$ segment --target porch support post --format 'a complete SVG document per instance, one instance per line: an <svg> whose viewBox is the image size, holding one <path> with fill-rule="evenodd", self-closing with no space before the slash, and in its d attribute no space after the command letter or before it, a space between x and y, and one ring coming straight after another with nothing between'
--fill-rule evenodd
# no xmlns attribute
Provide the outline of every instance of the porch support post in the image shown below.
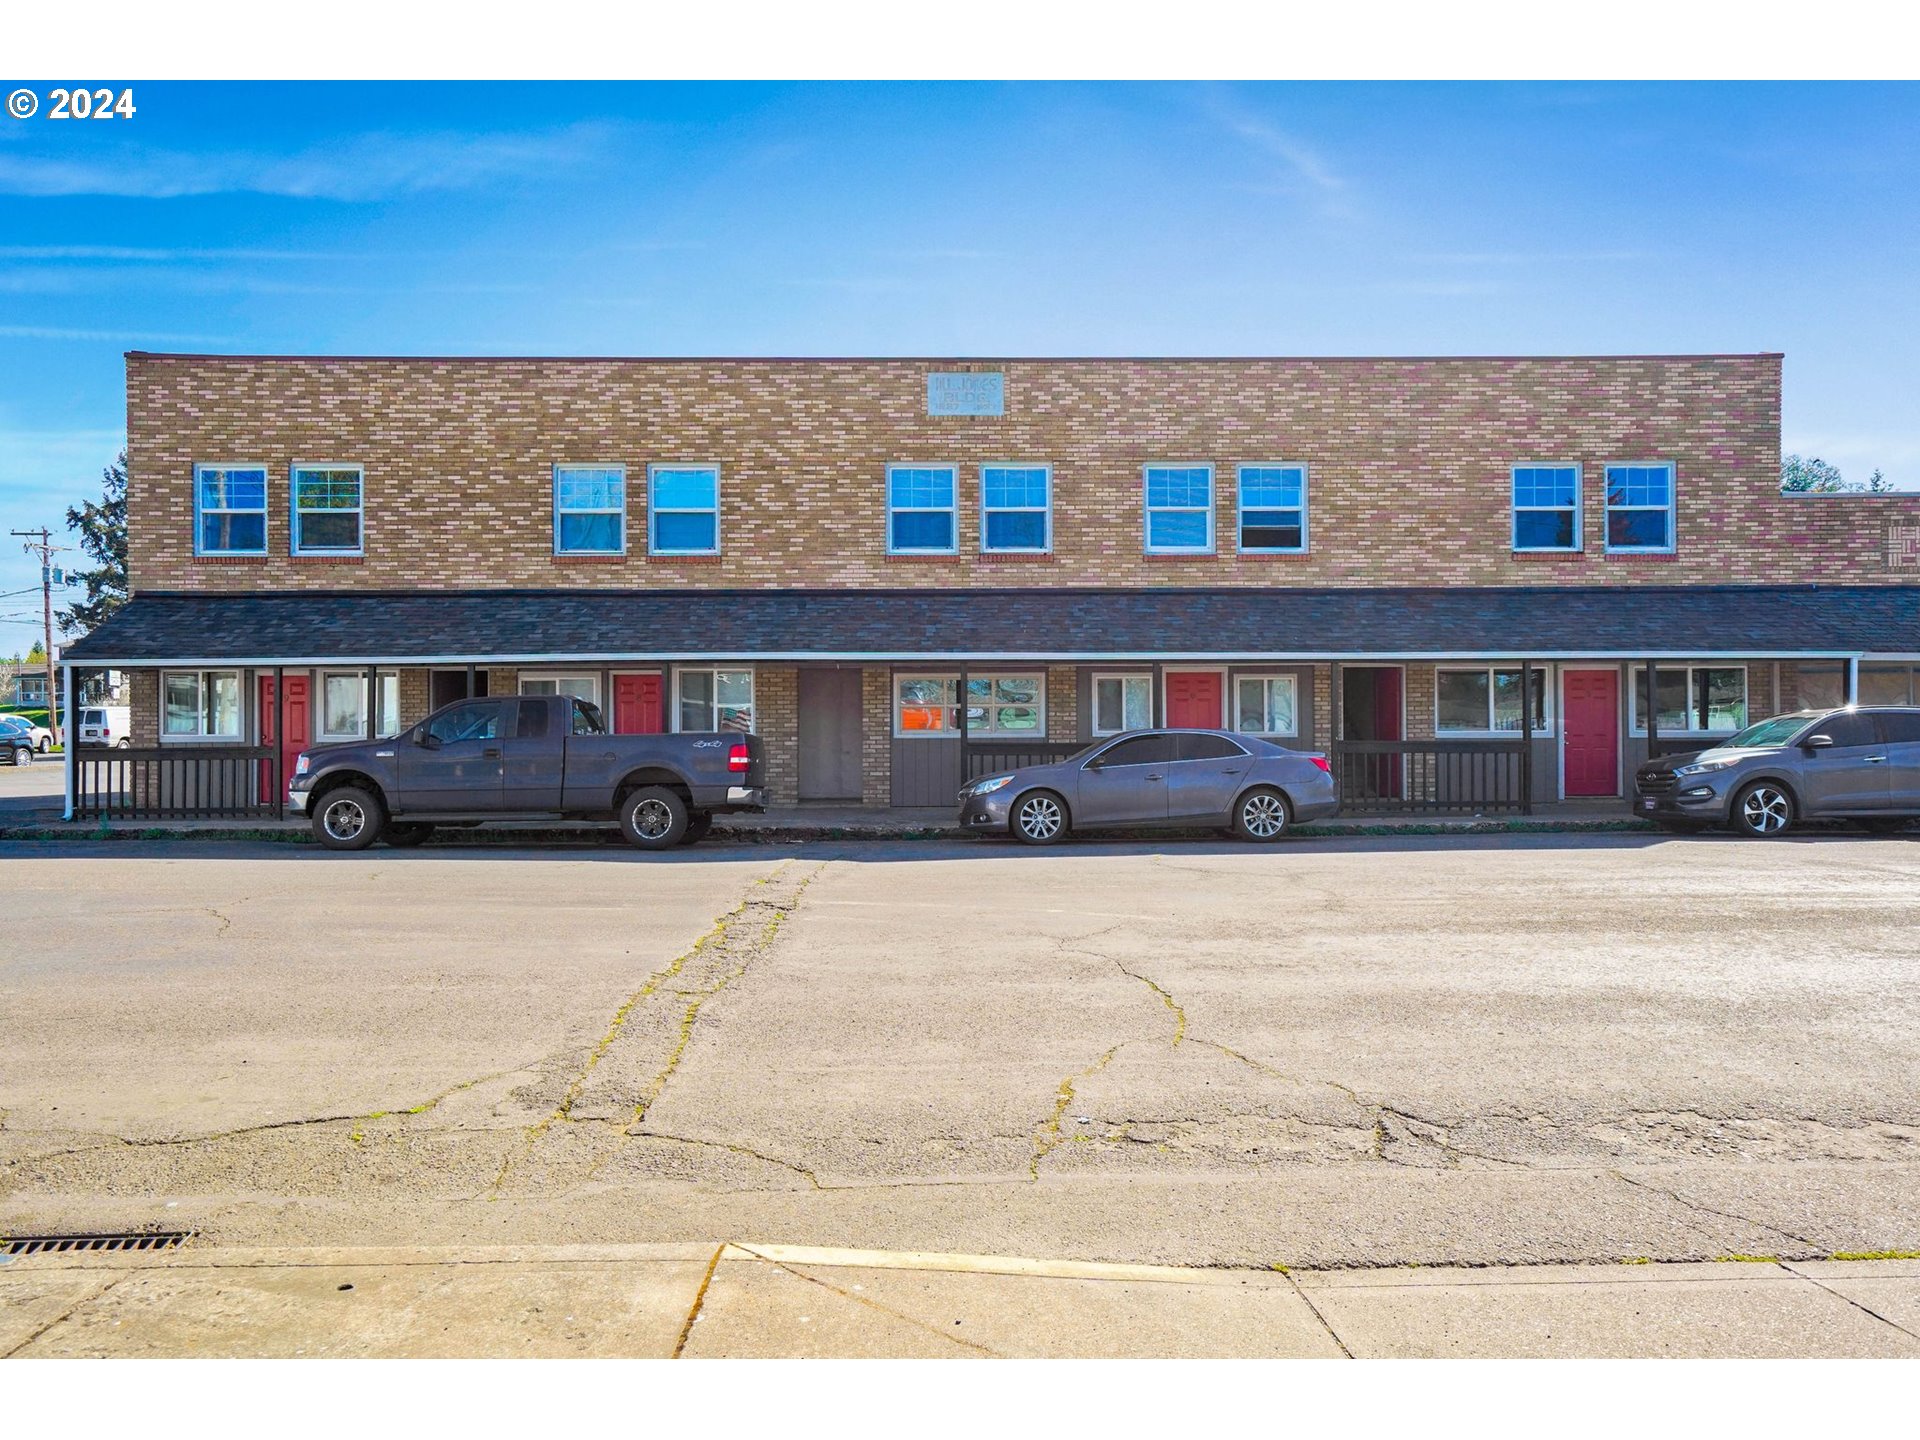
<svg viewBox="0 0 1920 1440"><path fill-rule="evenodd" d="M1336 660L1330 663L1329 691L1329 734L1326 738L1330 754L1334 743L1342 739L1342 670L1340 662Z"/></svg>
<svg viewBox="0 0 1920 1440"><path fill-rule="evenodd" d="M1165 725L1164 679L1164 665L1154 661L1151 672L1151 704L1150 727L1160 727Z"/></svg>
<svg viewBox="0 0 1920 1440"><path fill-rule="evenodd" d="M287 792L290 778L285 773L285 748L284 735L287 710L285 696L285 670L283 665L275 668L273 737L275 749L273 772L276 778L275 818L284 821L287 801ZM310 689L309 706L313 702Z"/></svg>
<svg viewBox="0 0 1920 1440"><path fill-rule="evenodd" d="M466 685L465 698L470 699L475 698L477 685L476 674L476 666L470 663L466 667Z"/></svg>
<svg viewBox="0 0 1920 1440"><path fill-rule="evenodd" d="M75 802L76 754L78 747L78 732L73 664L64 661L61 665L65 745L63 749L64 793L63 819L70 821L74 818Z"/></svg>
<svg viewBox="0 0 1920 1440"><path fill-rule="evenodd" d="M366 739L371 740L377 737L378 680L377 667L369 664L365 673L365 705Z"/></svg>
<svg viewBox="0 0 1920 1440"><path fill-rule="evenodd" d="M1523 748L1521 753L1519 770L1523 815L1533 814L1533 714L1532 697L1534 668L1529 660L1523 660L1521 668L1521 712Z"/></svg>
<svg viewBox="0 0 1920 1440"><path fill-rule="evenodd" d="M1858 705L1859 673L1859 656L1849 657L1847 665L1847 705L1852 706Z"/></svg>
<svg viewBox="0 0 1920 1440"><path fill-rule="evenodd" d="M957 688L960 752L959 757L959 783L964 787L970 780L969 758L967 751L970 731L968 690L970 671L968 662L963 661L960 666Z"/></svg>
<svg viewBox="0 0 1920 1440"><path fill-rule="evenodd" d="M1645 661L1646 671L1647 697L1644 703L1648 756L1650 760L1655 758L1659 736L1657 708L1657 670L1653 659Z"/></svg>

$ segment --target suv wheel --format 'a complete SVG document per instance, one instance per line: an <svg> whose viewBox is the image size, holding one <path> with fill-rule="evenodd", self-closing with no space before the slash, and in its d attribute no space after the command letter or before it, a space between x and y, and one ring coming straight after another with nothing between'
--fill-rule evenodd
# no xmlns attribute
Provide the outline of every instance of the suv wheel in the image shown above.
<svg viewBox="0 0 1920 1440"><path fill-rule="evenodd" d="M1234 829L1242 839L1265 844L1277 840L1285 834L1291 819L1286 798L1276 790L1269 788L1258 788L1241 797L1235 809Z"/></svg>
<svg viewBox="0 0 1920 1440"><path fill-rule="evenodd" d="M623 833L630 844L646 850L666 850L679 844L686 831L690 818L687 803L674 791L658 786L647 786L634 791L622 804L620 817Z"/></svg>
<svg viewBox="0 0 1920 1440"><path fill-rule="evenodd" d="M19 746L14 748L12 755L13 763L17 766L29 765L34 759L34 752L30 746Z"/></svg>
<svg viewBox="0 0 1920 1440"><path fill-rule="evenodd" d="M47 737L43 737L38 741L37 748L38 752L43 755L49 753L51 749L51 740Z"/></svg>
<svg viewBox="0 0 1920 1440"><path fill-rule="evenodd" d="M1059 796L1047 791L1035 791L1021 798L1016 804L1010 818L1010 827L1017 840L1030 845L1049 845L1059 843L1066 836L1069 826L1066 806Z"/></svg>
<svg viewBox="0 0 1920 1440"><path fill-rule="evenodd" d="M1731 813L1731 825L1736 832L1749 837L1768 838L1779 836L1789 829L1796 817L1793 799L1783 786L1771 781L1760 781L1745 787L1735 798Z"/></svg>
<svg viewBox="0 0 1920 1440"><path fill-rule="evenodd" d="M365 849L378 839L385 822L384 811L378 798L367 790L357 786L342 786L325 793L313 815L313 829L319 843L329 849L348 851Z"/></svg>

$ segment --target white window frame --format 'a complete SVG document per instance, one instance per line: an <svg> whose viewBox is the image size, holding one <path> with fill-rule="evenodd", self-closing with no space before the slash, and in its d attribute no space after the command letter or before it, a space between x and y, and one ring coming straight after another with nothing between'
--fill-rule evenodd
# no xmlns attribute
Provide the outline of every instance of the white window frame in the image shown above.
<svg viewBox="0 0 1920 1440"><path fill-rule="evenodd" d="M406 728L400 724L399 674L396 669L377 669L375 675L376 691L371 706L366 691L366 670L362 668L335 668L319 671L314 718L314 732L317 742L327 742L388 738ZM360 723L352 730L334 731L327 729L326 687L329 680L342 678L355 680L360 688ZM389 680L392 684L392 729L379 729L381 693L387 690ZM369 726L375 731L369 736Z"/></svg>
<svg viewBox="0 0 1920 1440"><path fill-rule="evenodd" d="M959 671L941 672L922 671L910 672L897 672L892 676L890 702L890 727L894 738L910 740L958 740L961 733L958 714L960 704ZM934 730L906 730L901 727L901 687L906 683L916 681L941 683L953 687L953 700L940 702L938 708L953 712L953 728Z"/></svg>
<svg viewBox="0 0 1920 1440"><path fill-rule="evenodd" d="M1584 547L1584 470L1580 462L1542 460L1517 462L1509 467L1508 494L1510 517L1510 550L1522 554L1565 554L1580 553ZM1563 513L1565 506L1519 505L1514 498L1514 487L1518 470L1572 470L1574 477L1574 502L1572 508L1572 544L1565 546L1521 545L1519 535L1519 518L1522 513Z"/></svg>
<svg viewBox="0 0 1920 1440"><path fill-rule="evenodd" d="M1606 554L1672 554L1677 552L1677 466L1675 462L1656 460L1616 460L1606 462L1603 468L1603 495L1606 517L1603 538ZM1666 469L1668 477L1667 491L1668 499L1665 507L1644 505L1614 505L1611 499L1611 472L1616 469L1634 469ZM1667 543L1662 546L1620 546L1612 543L1610 517L1615 512L1661 511L1667 515Z"/></svg>
<svg viewBox="0 0 1920 1440"><path fill-rule="evenodd" d="M1752 691L1750 667L1745 664L1705 661L1655 665L1657 669L1685 671L1687 725L1677 729L1661 726L1661 735L1732 735L1752 721ZM1741 673L1743 698L1746 715L1743 724L1732 728L1703 729L1693 726L1695 715L1693 704L1695 672L1708 670L1736 670ZM1637 737L1646 737L1645 715L1641 713L1638 696L1639 680L1646 672L1646 664L1635 664L1628 667L1628 734ZM1650 704L1657 706L1657 694L1650 694Z"/></svg>
<svg viewBox="0 0 1920 1440"><path fill-rule="evenodd" d="M883 503L885 530L886 553L890 555L957 555L959 551L958 515L960 495L958 464L929 460L925 462L890 462L885 466ZM948 506L895 506L892 497L892 482L895 471L944 471L949 475L952 487L952 503ZM896 513L949 514L951 529L951 544L945 547L901 547L894 544L893 520ZM1049 481L1049 498L1051 502L1051 485Z"/></svg>
<svg viewBox="0 0 1920 1440"><path fill-rule="evenodd" d="M1125 686L1136 683L1143 685L1146 691L1146 725L1136 728L1153 729L1153 712L1152 677L1149 672L1096 672L1090 676L1089 697L1089 732L1093 737L1098 738L1126 733L1125 729L1105 729L1099 725L1099 687L1102 682L1116 682L1122 684L1121 703L1121 714L1123 726L1126 712Z"/></svg>
<svg viewBox="0 0 1920 1440"><path fill-rule="evenodd" d="M983 462L979 468L979 541L981 554L1050 554L1053 547L1053 466L1049 463L1017 462ZM1043 506L989 506L987 502L987 472L996 470L1040 471L1044 478L1046 502ZM997 546L989 544L989 513L1020 514L1040 513L1043 517L1043 537L1040 546Z"/></svg>
<svg viewBox="0 0 1920 1440"><path fill-rule="evenodd" d="M988 722L983 728L965 724L953 733L1004 739L1046 741L1048 732L1047 671L1010 668L985 672L969 671L965 678L968 686L985 680L989 686L988 697L982 708L988 712ZM992 723L992 713L1002 705L1014 703L995 700L993 687L1002 680L1033 680L1036 699L1033 708L1038 712L1036 727L1023 730L999 730ZM970 704L966 689L962 686L958 702L963 714Z"/></svg>
<svg viewBox="0 0 1920 1440"><path fill-rule="evenodd" d="M552 500L552 553L556 556L626 556L630 541L630 525L628 517L628 498L627 467L623 464L584 462L556 462L551 466ZM611 471L619 476L620 504L616 507L568 507L563 510L560 501L560 485L562 471ZM562 514L577 515L618 515L620 520L620 545L615 549L579 548L562 548Z"/></svg>
<svg viewBox="0 0 1920 1440"><path fill-rule="evenodd" d="M557 693L566 693L585 700L604 710L601 694L601 674L597 671L551 671L534 670L519 672L516 692L521 695ZM558 684L566 682L586 682L591 688L592 694L580 697L575 691L559 692ZM556 682L556 689L552 692L527 690L528 682Z"/></svg>
<svg viewBox="0 0 1920 1440"><path fill-rule="evenodd" d="M1237 554L1305 554L1310 549L1310 466L1300 462L1246 462L1236 466L1236 517L1235 538ZM1269 546L1249 547L1244 544L1247 508L1245 496L1245 479L1247 472L1256 470L1294 470L1300 473L1300 544L1296 546ZM1269 510L1276 507L1254 507Z"/></svg>
<svg viewBox="0 0 1920 1440"><path fill-rule="evenodd" d="M205 669L169 669L161 671L158 698L158 732L162 743L244 743L246 727L247 699L243 670L234 668L214 667ZM193 676L196 684L196 712L197 728L191 732L166 730L168 679L181 675ZM210 690L209 679L214 676L233 676L236 693L236 727L231 733L209 731L206 727Z"/></svg>
<svg viewBox="0 0 1920 1440"><path fill-rule="evenodd" d="M673 672L671 713L669 717L671 733L710 733L684 731L681 720L683 677L688 674L700 673L714 676L714 706L717 713L717 676L721 673L743 673L748 677L747 728L740 734L756 733L758 697L757 674L753 665L710 664L675 667Z"/></svg>
<svg viewBox="0 0 1920 1440"><path fill-rule="evenodd" d="M721 513L722 503L722 469L717 463L697 462L651 464L648 468L648 554L656 556L716 556L722 553ZM656 502L658 476L671 472L696 472L711 473L713 480L713 503L711 507L661 507ZM658 540L658 518L662 515L711 515L713 520L713 542L710 548L663 547Z"/></svg>
<svg viewBox="0 0 1920 1440"><path fill-rule="evenodd" d="M1262 737L1296 738L1300 732L1300 687L1298 674L1289 672L1240 671L1229 675L1229 683L1232 689L1231 716L1233 733ZM1276 681L1285 682L1291 691L1292 726L1287 729L1248 730L1242 725L1240 683L1251 680L1260 682L1264 685Z"/></svg>
<svg viewBox="0 0 1920 1440"><path fill-rule="evenodd" d="M194 519L193 524L193 552L196 557L266 556L269 552L270 537L269 530L271 468L265 464L235 462L227 463L194 464L193 471ZM222 507L206 511L202 506L201 476L209 472L258 471L262 477L262 499L259 508ZM262 522L261 545L256 549L204 549L202 541L202 519L207 514L260 515Z"/></svg>
<svg viewBox="0 0 1920 1440"><path fill-rule="evenodd" d="M1495 727L1497 700L1494 678L1496 671L1507 671L1520 675L1523 668L1519 664L1491 662L1483 665L1465 664L1436 665L1433 696L1433 732L1436 738L1515 738L1525 734L1524 728L1502 729ZM1444 673L1480 674L1487 678L1486 726L1482 727L1442 728L1440 713L1440 675ZM1536 664L1531 668L1542 684L1542 717L1531 729L1535 738L1555 734L1556 709L1554 676L1550 665ZM1523 715L1527 699L1523 694Z"/></svg>
<svg viewBox="0 0 1920 1440"><path fill-rule="evenodd" d="M290 530L290 554L294 556L357 557L365 554L365 474L363 465L344 462L295 462L289 465L288 501ZM349 512L355 515L358 543L352 547L315 546L305 543L302 536L302 515L321 515L350 513L346 510L303 510L299 503L298 480L302 473L319 471L351 472L356 478L357 505Z"/></svg>
<svg viewBox="0 0 1920 1440"><path fill-rule="evenodd" d="M1143 553L1202 556L1216 554L1216 537L1217 477L1212 463L1161 461L1142 465L1142 531ZM1201 547L1154 545L1151 536L1151 519L1156 510L1170 514L1194 513L1200 507L1190 506L1167 506L1155 507L1150 504L1150 475L1155 470L1204 470L1207 476L1206 541Z"/></svg>

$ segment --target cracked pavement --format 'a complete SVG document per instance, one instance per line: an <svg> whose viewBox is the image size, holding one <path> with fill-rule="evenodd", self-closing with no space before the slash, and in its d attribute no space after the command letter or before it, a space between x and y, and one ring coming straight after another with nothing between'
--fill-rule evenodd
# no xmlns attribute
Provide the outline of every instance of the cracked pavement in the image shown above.
<svg viewBox="0 0 1920 1440"><path fill-rule="evenodd" d="M220 843L0 846L18 931L44 940L0 959L0 1225L25 1230L189 1225L234 1244L667 1242L734 1234L793 1244L1029 1254L1157 1264L1311 1267L1825 1255L1920 1249L1920 997L1913 988L1920 840L1823 836L1772 845L1607 835L1075 846L1050 852L950 843L702 847L651 860L612 846L332 854Z"/></svg>

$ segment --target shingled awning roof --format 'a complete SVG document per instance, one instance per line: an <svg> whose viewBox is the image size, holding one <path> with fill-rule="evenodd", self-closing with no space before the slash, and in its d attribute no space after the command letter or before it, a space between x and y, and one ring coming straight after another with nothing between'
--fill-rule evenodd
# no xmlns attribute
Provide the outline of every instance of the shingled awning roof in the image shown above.
<svg viewBox="0 0 1920 1440"><path fill-rule="evenodd" d="M1696 655L1756 657L1920 653L1920 586L1618 586L1607 587L874 590L422 591L379 593L144 593L66 652L64 659L93 667L174 664L485 663L852 659L907 661L962 659L1085 660L1121 659L1512 658Z"/></svg>

